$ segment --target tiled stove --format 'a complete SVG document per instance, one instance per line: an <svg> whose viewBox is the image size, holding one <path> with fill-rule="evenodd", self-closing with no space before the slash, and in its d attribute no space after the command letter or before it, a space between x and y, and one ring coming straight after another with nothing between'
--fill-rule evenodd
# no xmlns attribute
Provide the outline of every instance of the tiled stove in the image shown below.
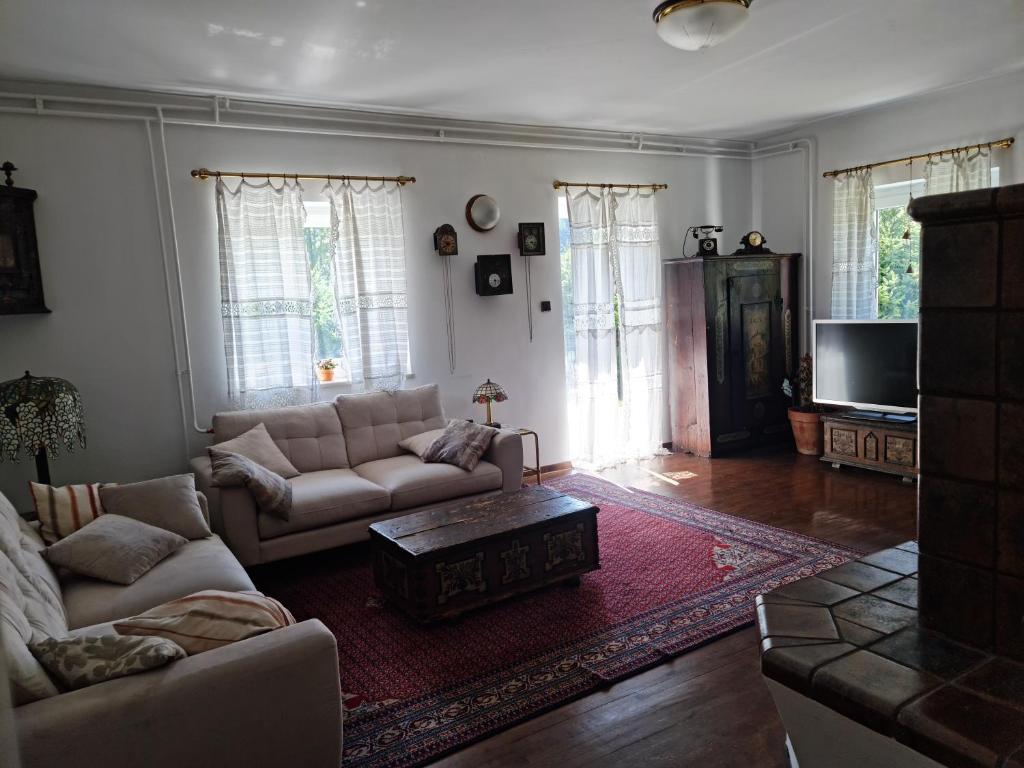
<svg viewBox="0 0 1024 768"><path fill-rule="evenodd" d="M762 637L762 668L786 726L793 758L803 768L930 768L940 765L975 768L1024 768L1024 184L997 189L921 198L913 203L912 213L922 224L920 387L921 484L919 494L919 545L910 542L782 587L759 598L758 614Z"/></svg>

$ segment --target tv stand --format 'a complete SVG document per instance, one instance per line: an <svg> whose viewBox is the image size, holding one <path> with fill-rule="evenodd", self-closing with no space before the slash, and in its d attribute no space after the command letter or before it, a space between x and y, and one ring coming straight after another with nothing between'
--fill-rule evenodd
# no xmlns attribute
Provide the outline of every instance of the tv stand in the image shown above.
<svg viewBox="0 0 1024 768"><path fill-rule="evenodd" d="M913 482L919 474L919 446L916 417L911 414L884 414L877 412L852 411L841 413L830 413L823 415L825 438L825 451L821 460L832 464L836 470L845 465L901 476L905 482Z"/></svg>

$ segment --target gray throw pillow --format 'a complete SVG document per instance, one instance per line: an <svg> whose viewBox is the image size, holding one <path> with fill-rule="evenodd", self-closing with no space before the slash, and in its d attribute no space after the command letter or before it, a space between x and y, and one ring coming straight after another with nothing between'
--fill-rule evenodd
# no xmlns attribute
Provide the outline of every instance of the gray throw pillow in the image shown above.
<svg viewBox="0 0 1024 768"><path fill-rule="evenodd" d="M208 451L211 458L214 475L220 477L219 486L243 485L247 488L259 511L289 521L292 502L292 489L289 481L251 460L241 455L211 447Z"/></svg>
<svg viewBox="0 0 1024 768"><path fill-rule="evenodd" d="M186 544L187 539L175 533L120 515L107 513L44 550L43 555L51 565L65 568L77 574L123 585L131 584L162 560Z"/></svg>
<svg viewBox="0 0 1024 768"><path fill-rule="evenodd" d="M207 449L212 459L214 450L236 454L244 457L286 479L301 474L275 444L264 424L260 423L246 432L230 440L211 446ZM213 481L215 485L223 484L215 467L213 473Z"/></svg>
<svg viewBox="0 0 1024 768"><path fill-rule="evenodd" d="M189 540L210 537L211 531L203 515L192 474L183 474L135 483L103 487L100 491L100 497L105 513L125 516L174 532Z"/></svg>
<svg viewBox="0 0 1024 768"><path fill-rule="evenodd" d="M176 642L161 637L122 636L115 634L73 636L62 639L47 638L30 644L29 649L50 674L66 688L72 690L166 665L171 662L186 657L186 653Z"/></svg>
<svg viewBox="0 0 1024 768"><path fill-rule="evenodd" d="M481 457L498 431L497 429L483 425L461 420L452 420L439 437L434 440L421 457L426 463L448 463L471 472L477 465Z"/></svg>
<svg viewBox="0 0 1024 768"><path fill-rule="evenodd" d="M424 455L430 447L434 441L444 433L446 429L442 428L441 429L431 430L406 438L398 443L398 446L404 450L414 454L422 459Z"/></svg>

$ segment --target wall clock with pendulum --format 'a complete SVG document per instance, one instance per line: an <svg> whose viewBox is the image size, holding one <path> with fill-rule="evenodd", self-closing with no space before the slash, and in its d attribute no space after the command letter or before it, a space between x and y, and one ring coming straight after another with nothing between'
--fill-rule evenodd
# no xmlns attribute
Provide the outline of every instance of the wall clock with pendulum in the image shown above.
<svg viewBox="0 0 1024 768"><path fill-rule="evenodd" d="M442 259L442 273L443 293L446 317L446 329L448 341L448 349L450 373L454 375L456 368L456 356L454 310L450 259L458 254L457 243L457 235L453 226L449 224L443 224L435 230L433 237L434 248Z"/></svg>
<svg viewBox="0 0 1024 768"><path fill-rule="evenodd" d="M545 254L544 223L519 223L518 228L518 246L521 254L525 259L525 281L529 335L530 341L533 342L532 302L531 257Z"/></svg>

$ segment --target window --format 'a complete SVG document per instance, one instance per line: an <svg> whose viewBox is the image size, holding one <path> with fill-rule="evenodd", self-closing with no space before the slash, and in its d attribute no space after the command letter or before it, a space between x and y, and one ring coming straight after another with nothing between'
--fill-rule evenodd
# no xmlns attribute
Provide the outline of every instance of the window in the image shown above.
<svg viewBox="0 0 1024 768"><path fill-rule="evenodd" d="M919 311L920 239L920 225L909 216L906 209L911 193L916 198L925 194L924 178L875 186L875 213L878 238L878 267L877 318L882 319L916 319ZM992 186L999 186L999 168L992 168Z"/></svg>
<svg viewBox="0 0 1024 768"><path fill-rule="evenodd" d="M875 217L878 236L878 267L877 318L882 319L912 319L917 317L919 305L920 244L920 225L908 215L906 208L912 188L915 197L924 194L924 179L913 181L875 186ZM909 232L909 238L903 238Z"/></svg>
<svg viewBox="0 0 1024 768"><path fill-rule="evenodd" d="M335 381L349 381L343 351L341 327L338 319L332 281L330 207L328 202L305 202L306 217L305 222L305 247L310 266L310 274L313 297L312 315L315 337L315 354L318 359L330 358L336 362Z"/></svg>

